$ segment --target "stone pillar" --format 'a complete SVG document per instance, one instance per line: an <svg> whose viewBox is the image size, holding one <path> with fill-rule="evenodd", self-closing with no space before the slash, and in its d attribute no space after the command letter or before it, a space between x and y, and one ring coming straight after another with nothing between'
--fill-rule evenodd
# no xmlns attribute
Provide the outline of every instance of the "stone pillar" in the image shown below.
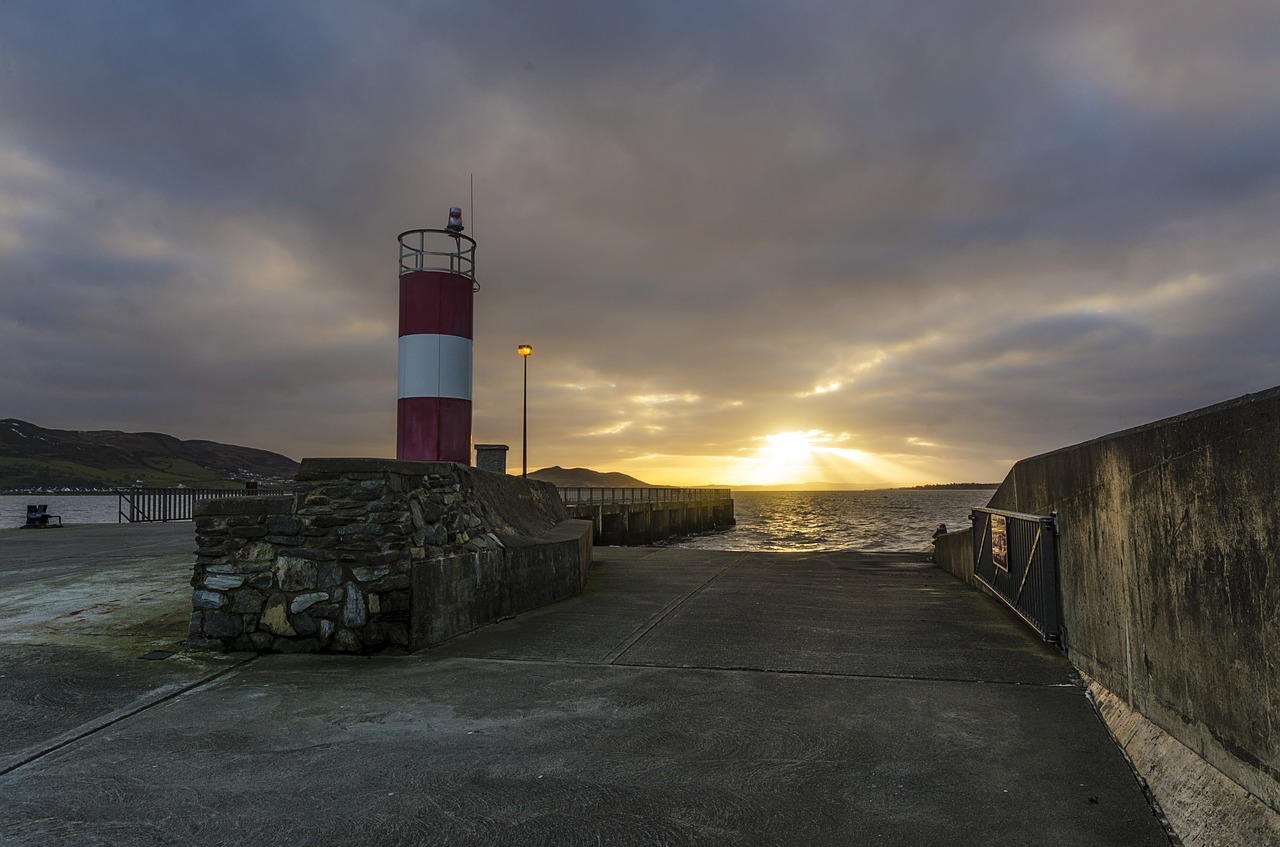
<svg viewBox="0 0 1280 847"><path fill-rule="evenodd" d="M475 444L476 458L475 467L478 469L502 474L506 474L506 463L509 446L504 444Z"/></svg>

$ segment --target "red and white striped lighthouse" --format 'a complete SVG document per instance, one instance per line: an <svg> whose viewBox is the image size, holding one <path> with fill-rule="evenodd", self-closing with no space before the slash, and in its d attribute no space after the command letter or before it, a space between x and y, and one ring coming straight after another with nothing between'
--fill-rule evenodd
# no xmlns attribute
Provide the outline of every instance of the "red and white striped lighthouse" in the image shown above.
<svg viewBox="0 0 1280 847"><path fill-rule="evenodd" d="M473 306L475 240L462 234L461 209L451 208L449 228L410 230L400 234L397 458L407 460L446 461L470 464L471 446Z"/></svg>

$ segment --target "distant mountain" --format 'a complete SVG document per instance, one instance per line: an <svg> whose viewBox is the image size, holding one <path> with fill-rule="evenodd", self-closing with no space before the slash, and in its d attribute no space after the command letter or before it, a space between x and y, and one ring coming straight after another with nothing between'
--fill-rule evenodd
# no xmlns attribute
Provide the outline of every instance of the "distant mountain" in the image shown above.
<svg viewBox="0 0 1280 847"><path fill-rule="evenodd" d="M731 488L736 491L809 491L902 490L979 490L999 488L999 483L955 483L931 484L906 487L888 487L883 483L843 483L821 482L798 483L763 485L736 485Z"/></svg>
<svg viewBox="0 0 1280 847"><path fill-rule="evenodd" d="M117 431L68 431L45 429L18 419L0 419L0 489L107 487L140 483L157 487L185 484L209 485L221 481L279 482L292 479L298 471L298 463L278 453L202 440L182 440L161 433L128 433Z"/></svg>
<svg viewBox="0 0 1280 847"><path fill-rule="evenodd" d="M780 483L755 485L713 486L708 487L729 487L736 491L758 491L762 492L781 491L797 491L801 492L822 491L867 490L875 489L882 486L869 483L852 483L817 481L810 481L801 483Z"/></svg>
<svg viewBox="0 0 1280 847"><path fill-rule="evenodd" d="M617 472L604 473L585 468L575 468L567 469L557 466L529 472L528 476L532 479L549 482L559 487L639 488L656 487L623 473Z"/></svg>
<svg viewBox="0 0 1280 847"><path fill-rule="evenodd" d="M907 487L896 489L899 490L974 490L997 489L1000 487L1001 483L986 483L966 482L964 483L956 483L926 484Z"/></svg>

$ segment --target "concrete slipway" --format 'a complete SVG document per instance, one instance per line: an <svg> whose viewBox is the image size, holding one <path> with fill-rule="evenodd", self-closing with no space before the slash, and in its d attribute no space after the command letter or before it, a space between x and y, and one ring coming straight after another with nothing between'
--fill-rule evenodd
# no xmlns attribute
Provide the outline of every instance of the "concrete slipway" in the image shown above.
<svg viewBox="0 0 1280 847"><path fill-rule="evenodd" d="M909 554L745 554L653 548L600 548L586 593L414 655L372 657L211 655L180 651L189 607L190 523L0 533L0 845L304 844L611 845L1169 845L1169 839L1067 663L995 602ZM163 661L138 658L153 649L177 652Z"/></svg>

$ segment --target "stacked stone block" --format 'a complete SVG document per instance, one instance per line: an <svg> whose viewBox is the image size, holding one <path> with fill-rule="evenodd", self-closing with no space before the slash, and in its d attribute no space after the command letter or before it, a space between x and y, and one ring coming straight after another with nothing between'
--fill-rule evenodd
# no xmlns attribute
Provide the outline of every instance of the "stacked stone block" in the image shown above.
<svg viewBox="0 0 1280 847"><path fill-rule="evenodd" d="M491 530L489 508L472 493L476 471L453 463L376 460L309 460L304 463L292 496L227 498L196 504L197 552L188 645L197 648L266 652L370 652L390 647L413 648L414 572L433 562L461 557L490 568L504 546Z"/></svg>

